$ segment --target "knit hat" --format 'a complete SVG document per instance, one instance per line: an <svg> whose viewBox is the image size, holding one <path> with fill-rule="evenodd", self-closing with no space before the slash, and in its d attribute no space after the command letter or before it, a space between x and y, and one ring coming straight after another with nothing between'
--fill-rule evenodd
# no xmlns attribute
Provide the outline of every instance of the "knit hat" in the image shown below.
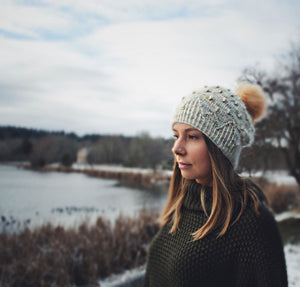
<svg viewBox="0 0 300 287"><path fill-rule="evenodd" d="M237 167L240 154L243 147L251 145L253 141L255 129L254 122L260 119L263 115L266 107L266 103L262 89L258 86L250 84L241 84L234 93L229 89L218 86L207 87L195 91L186 97L183 97L181 102L174 113L172 126L176 123L185 123L190 125L197 129L207 136L223 153L230 161L235 168Z"/></svg>

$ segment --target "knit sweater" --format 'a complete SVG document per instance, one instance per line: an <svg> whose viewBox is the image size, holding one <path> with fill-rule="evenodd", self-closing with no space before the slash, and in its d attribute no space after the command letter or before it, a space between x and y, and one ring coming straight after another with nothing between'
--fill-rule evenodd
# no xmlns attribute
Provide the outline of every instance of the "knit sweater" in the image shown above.
<svg viewBox="0 0 300 287"><path fill-rule="evenodd" d="M230 226L225 234L217 239L217 233L213 232L199 240L193 242L191 233L199 229L206 222L207 218L201 206L200 195L201 186L194 181L190 181L181 210L181 217L178 231L172 234L168 233L172 225L167 224L161 228L154 238L149 247L148 258L144 287L203 287L226 286L254 287L258 286L265 287L287 286L287 278L285 261L282 242L274 217L262 202L259 207L259 215L255 212L253 204L249 202L241 217L234 225ZM209 195L206 199L206 204L211 204L211 189L205 193Z"/></svg>

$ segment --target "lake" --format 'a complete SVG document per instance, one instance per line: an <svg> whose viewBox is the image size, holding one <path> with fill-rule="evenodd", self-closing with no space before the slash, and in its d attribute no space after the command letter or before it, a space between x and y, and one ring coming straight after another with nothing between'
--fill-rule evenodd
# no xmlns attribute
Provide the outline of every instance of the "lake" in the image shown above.
<svg viewBox="0 0 300 287"><path fill-rule="evenodd" d="M0 165L0 216L3 216L11 222L15 220L19 222L30 220L30 226L36 226L50 221L56 224L72 225L77 224L86 219L94 220L100 215L114 221L116 217L121 214L132 216L136 214L142 209L161 210L166 201L167 194L160 192L154 192L129 188L117 185L117 181L89 177L81 173L40 172L23 169L8 165Z"/></svg>

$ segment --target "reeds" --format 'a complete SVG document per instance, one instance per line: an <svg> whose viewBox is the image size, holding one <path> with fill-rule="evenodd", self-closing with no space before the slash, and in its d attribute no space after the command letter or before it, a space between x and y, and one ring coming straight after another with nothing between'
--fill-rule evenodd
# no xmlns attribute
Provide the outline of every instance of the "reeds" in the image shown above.
<svg viewBox="0 0 300 287"><path fill-rule="evenodd" d="M268 200L270 206L275 213L280 213L286 211L300 208L300 193L299 186L293 185L278 185L270 183L267 183L264 188L264 192Z"/></svg>
<svg viewBox="0 0 300 287"><path fill-rule="evenodd" d="M61 226L54 226L50 223L31 230L27 227L16 234L3 231L0 235L0 286L98 286L100 278L104 278L113 273L117 273L145 264L148 244L158 230L156 222L157 215L152 213L141 213L139 217L133 218L120 216L113 225L102 217L98 218L95 224L89 225L86 221L77 228L71 228L67 229Z"/></svg>

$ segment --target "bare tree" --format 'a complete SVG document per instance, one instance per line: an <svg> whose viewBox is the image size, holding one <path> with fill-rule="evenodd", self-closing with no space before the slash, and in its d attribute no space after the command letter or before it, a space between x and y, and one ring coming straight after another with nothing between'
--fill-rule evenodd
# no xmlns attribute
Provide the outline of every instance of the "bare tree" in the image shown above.
<svg viewBox="0 0 300 287"><path fill-rule="evenodd" d="M124 162L124 159L126 155L126 139L125 139L120 136L103 136L93 145L92 146L88 155L87 159L89 163L94 164L96 163L101 164L105 163L108 164L120 164Z"/></svg>
<svg viewBox="0 0 300 287"><path fill-rule="evenodd" d="M30 161L33 167L41 167L47 164L54 163L60 163L65 166L69 166L76 161L77 149L76 141L70 138L63 136L53 135L49 135L36 140L34 143Z"/></svg>
<svg viewBox="0 0 300 287"><path fill-rule="evenodd" d="M268 96L269 106L267 117L257 124L257 137L260 145L273 144L282 154L289 172L296 180L299 186L300 184L300 108L300 45L293 45L288 53L282 58L278 64L278 68L272 76L267 75L267 73L256 68L248 68L244 70L242 75L239 80L254 83L260 85L264 90Z"/></svg>

